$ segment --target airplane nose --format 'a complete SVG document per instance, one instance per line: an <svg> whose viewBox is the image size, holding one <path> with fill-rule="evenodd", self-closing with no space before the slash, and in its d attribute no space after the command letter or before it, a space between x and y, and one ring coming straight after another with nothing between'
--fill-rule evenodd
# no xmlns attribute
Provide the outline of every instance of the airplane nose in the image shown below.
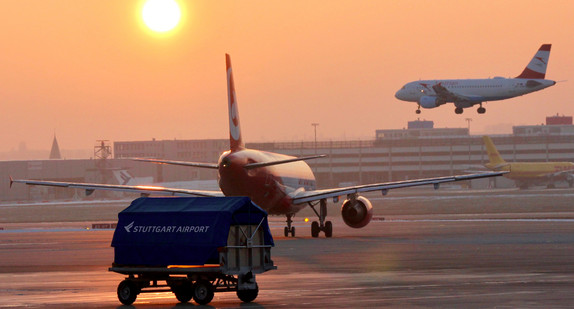
<svg viewBox="0 0 574 309"><path fill-rule="evenodd" d="M400 90L395 93L395 98L400 99L398 100L402 100L402 91Z"/></svg>

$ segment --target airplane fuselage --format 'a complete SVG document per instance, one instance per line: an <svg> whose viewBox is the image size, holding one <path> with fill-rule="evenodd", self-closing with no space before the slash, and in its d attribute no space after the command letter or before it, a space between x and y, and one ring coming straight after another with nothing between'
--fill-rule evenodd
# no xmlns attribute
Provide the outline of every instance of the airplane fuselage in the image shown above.
<svg viewBox="0 0 574 309"><path fill-rule="evenodd" d="M443 103L450 102L454 102L462 107L469 107L475 104L488 101L494 101L507 99L523 95L544 89L557 83L553 80L539 79L529 79L496 77L491 79L456 79L434 80L421 80L408 83L401 88L395 95L400 100L412 102L420 102L423 96L438 96L433 87L440 84L448 90L468 99L460 102L453 100L447 100Z"/></svg>
<svg viewBox="0 0 574 309"><path fill-rule="evenodd" d="M244 149L235 152L227 151L219 157L218 180L220 188L226 196L248 196L256 204L272 214L294 214L306 206L306 204L294 205L289 195L296 191L310 191L316 189L316 179L308 164L303 161L246 169L247 164L293 159L294 157L280 154L248 149Z"/></svg>
<svg viewBox="0 0 574 309"><path fill-rule="evenodd" d="M543 180L547 180L550 176L548 175L559 174L562 175L555 178L564 178L566 174L560 172L574 171L574 163L568 162L515 162L513 163L509 163L499 168L497 168L491 164L485 164L487 168L499 171L510 171L504 177L514 180L519 180L526 181L538 179Z"/></svg>
<svg viewBox="0 0 574 309"><path fill-rule="evenodd" d="M543 44L519 76L515 78L496 77L491 79L453 79L431 80L421 80L408 83L395 93L395 97L400 100L417 103L418 107L416 113L421 114L421 107L428 109L435 108L450 102L455 103L455 114L462 114L464 108L480 105L477 111L481 115L487 111L482 105L483 102L503 100L523 95L544 89L557 83L554 81L545 79L548 62L551 48L551 44Z"/></svg>

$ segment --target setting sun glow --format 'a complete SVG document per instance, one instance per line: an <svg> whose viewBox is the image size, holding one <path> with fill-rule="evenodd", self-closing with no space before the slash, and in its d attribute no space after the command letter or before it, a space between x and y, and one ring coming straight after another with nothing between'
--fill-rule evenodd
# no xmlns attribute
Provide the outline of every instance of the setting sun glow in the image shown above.
<svg viewBox="0 0 574 309"><path fill-rule="evenodd" d="M171 30L176 27L180 20L181 16L181 10L175 0L148 0L143 7L142 12L142 18L147 27L156 32L166 32Z"/></svg>

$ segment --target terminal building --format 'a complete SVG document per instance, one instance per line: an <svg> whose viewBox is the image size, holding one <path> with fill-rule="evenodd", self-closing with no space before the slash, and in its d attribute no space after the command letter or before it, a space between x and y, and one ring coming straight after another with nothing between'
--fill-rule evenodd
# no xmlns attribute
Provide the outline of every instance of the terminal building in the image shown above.
<svg viewBox="0 0 574 309"><path fill-rule="evenodd" d="M319 188L383 182L471 173L486 170L483 165L489 161L480 135L470 135L468 128L434 128L433 121L417 120L409 123L407 128L395 130L376 130L373 140L340 141L248 143L246 147L296 156L307 156L325 153L328 157L307 161L316 175ZM9 176L17 178L63 181L125 184L139 180L139 184L163 183L167 185L179 182L187 183L211 181L212 187L216 188L217 171L211 169L155 164L130 160L130 158L151 158L171 160L215 163L222 152L228 150L228 139L211 139L207 140L175 140L119 141L113 143L113 157L110 145L96 144L93 160L58 160L0 161L0 201L18 201L85 198L85 193L63 188L36 187L16 184L9 190ZM557 116L547 117L545 125L515 126L512 134L491 136L501 155L507 161L530 161L534 162L563 161L574 162L574 127L571 116ZM484 187L488 186L505 187L514 186L513 182L502 177L488 180L482 179L465 184L474 187ZM120 198L124 193L97 191L88 198ZM103 148L105 155L100 155Z"/></svg>

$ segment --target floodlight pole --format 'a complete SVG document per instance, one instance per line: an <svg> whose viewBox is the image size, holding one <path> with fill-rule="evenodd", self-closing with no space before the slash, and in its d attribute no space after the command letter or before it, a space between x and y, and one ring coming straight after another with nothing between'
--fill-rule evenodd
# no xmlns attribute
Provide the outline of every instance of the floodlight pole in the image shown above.
<svg viewBox="0 0 574 309"><path fill-rule="evenodd" d="M314 123L310 124L314 127L314 140L315 156L317 153L317 126L320 124L318 123Z"/></svg>
<svg viewBox="0 0 574 309"><path fill-rule="evenodd" d="M472 118L465 118L465 122L466 120L468 124L468 133L470 136L470 124L472 120Z"/></svg>

